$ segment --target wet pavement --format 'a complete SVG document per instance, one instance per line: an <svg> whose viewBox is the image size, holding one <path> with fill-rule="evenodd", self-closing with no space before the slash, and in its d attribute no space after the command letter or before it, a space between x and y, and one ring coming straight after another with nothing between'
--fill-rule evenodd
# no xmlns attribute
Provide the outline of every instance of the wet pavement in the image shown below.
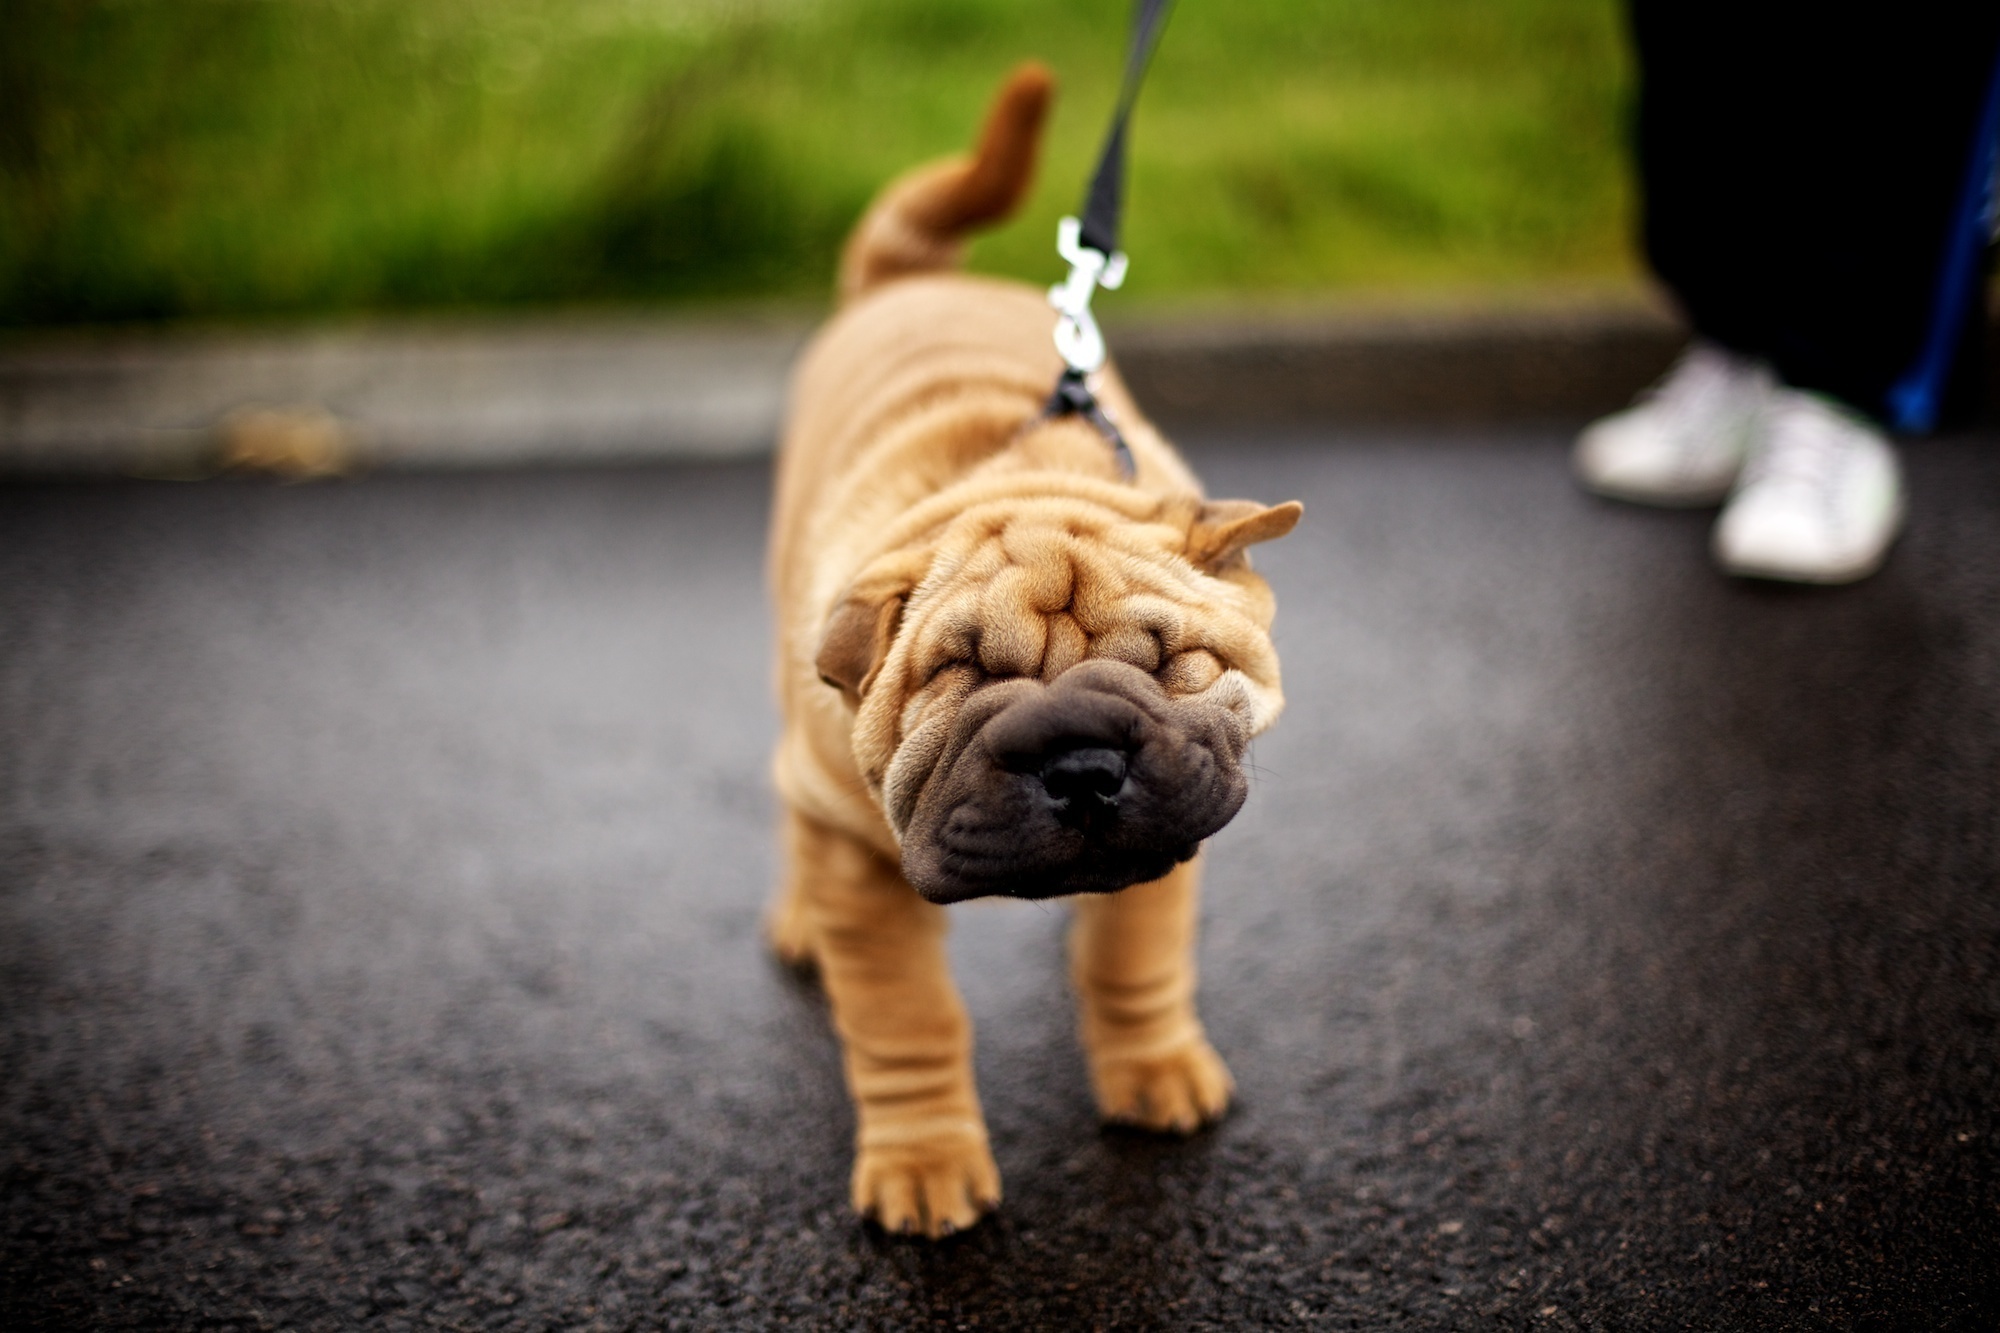
<svg viewBox="0 0 2000 1333"><path fill-rule="evenodd" d="M10 483L0 500L0 1327L21 1328L1993 1328L2000 1270L2000 439L1960 437L1911 449L1915 526L1881 577L1842 592L1731 584L1704 562L1705 516L1620 509L1574 492L1557 434L1206 438L1188 449L1217 493L1306 501L1306 525L1257 557L1277 588L1290 711L1258 746L1251 802L1211 849L1202 1010L1242 1089L1229 1120L1187 1143L1102 1131L1094 1123L1064 983L1059 905L955 908L954 955L979 1031L978 1072L1009 1198L997 1219L940 1246L881 1237L846 1216L849 1116L822 1001L762 954L756 922L774 871L761 465L388 477L318 486Z"/></svg>

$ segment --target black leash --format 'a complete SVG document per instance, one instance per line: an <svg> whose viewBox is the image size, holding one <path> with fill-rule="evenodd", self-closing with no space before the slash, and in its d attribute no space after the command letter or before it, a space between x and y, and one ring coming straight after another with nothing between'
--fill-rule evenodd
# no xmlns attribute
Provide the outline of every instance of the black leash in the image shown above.
<svg viewBox="0 0 2000 1333"><path fill-rule="evenodd" d="M1130 45L1118 102L1085 199L1081 218L1065 217L1059 225L1058 252L1072 265L1068 279L1050 290L1050 300L1059 313L1054 340L1067 365L1044 408L1043 421L1079 414L1099 431L1113 449L1123 479L1130 481L1135 476L1135 463L1127 443L1096 398L1088 380L1105 362L1105 345L1089 305L1096 287L1115 289L1124 281L1127 258L1118 248L1123 204L1127 125L1173 0L1136 0Z"/></svg>
<svg viewBox="0 0 2000 1333"><path fill-rule="evenodd" d="M1129 50L1118 103L1087 194L1081 225L1082 244L1108 256L1117 253L1124 189L1127 125L1141 85L1172 5L1172 0L1137 0Z"/></svg>

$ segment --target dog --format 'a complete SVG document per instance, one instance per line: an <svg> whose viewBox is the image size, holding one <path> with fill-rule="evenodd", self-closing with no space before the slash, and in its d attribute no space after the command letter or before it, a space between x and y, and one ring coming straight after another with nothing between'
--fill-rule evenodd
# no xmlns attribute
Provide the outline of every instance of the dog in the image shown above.
<svg viewBox="0 0 2000 1333"><path fill-rule="evenodd" d="M840 262L839 307L796 366L778 465L771 551L783 724L775 768L784 811L784 872L767 931L780 958L817 972L829 998L857 1116L853 1207L891 1232L943 1237L970 1226L999 1203L1001 1189L972 1075L970 1025L947 969L942 905L985 896L1076 898L1070 951L1094 1093L1106 1120L1185 1134L1223 1115L1234 1088L1195 1014L1193 957L1199 848L1244 802L1243 749L1282 708L1269 586L1251 570L1245 548L1290 532L1303 507L1204 499L1198 481L1106 367L1097 390L1135 459L1127 480L1106 437L1082 418L1042 415L1061 366L1045 296L1024 286L956 272L965 236L1011 213L1029 186L1053 82L1032 64L1014 71L993 103L974 154L919 168L885 188L850 235Z"/></svg>

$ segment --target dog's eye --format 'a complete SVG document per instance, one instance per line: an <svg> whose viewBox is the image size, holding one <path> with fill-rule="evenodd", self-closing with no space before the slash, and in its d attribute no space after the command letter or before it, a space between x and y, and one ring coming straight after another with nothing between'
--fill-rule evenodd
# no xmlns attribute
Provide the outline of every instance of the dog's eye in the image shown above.
<svg viewBox="0 0 2000 1333"><path fill-rule="evenodd" d="M1175 655L1156 676L1162 687L1172 694L1193 694L1208 688L1223 674L1224 666L1212 653L1202 649L1193 649Z"/></svg>
<svg viewBox="0 0 2000 1333"><path fill-rule="evenodd" d="M955 668L975 669L973 663L960 659L947 657L940 660L932 666L924 682L926 688L938 681L941 676Z"/></svg>
<svg viewBox="0 0 2000 1333"><path fill-rule="evenodd" d="M1126 663L1150 674L1159 670L1164 655L1158 638L1151 630L1135 625L1123 625L1115 628L1099 637L1093 644L1093 656L1108 658Z"/></svg>
<svg viewBox="0 0 2000 1333"><path fill-rule="evenodd" d="M928 693L938 686L951 684L956 677L964 675L982 676L986 674L976 663L957 659L946 659L935 664L918 693Z"/></svg>

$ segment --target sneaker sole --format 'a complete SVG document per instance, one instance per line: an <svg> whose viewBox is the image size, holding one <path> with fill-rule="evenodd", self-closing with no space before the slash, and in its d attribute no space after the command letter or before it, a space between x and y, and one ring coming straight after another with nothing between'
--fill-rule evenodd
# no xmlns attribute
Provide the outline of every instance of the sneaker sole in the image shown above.
<svg viewBox="0 0 2000 1333"><path fill-rule="evenodd" d="M1860 581L1880 570L1903 525L1905 507L1899 502L1892 516L1887 536L1876 549L1861 558L1837 566L1814 569L1786 568L1730 559L1712 545L1712 555L1725 573L1737 577L1820 586L1840 586Z"/></svg>
<svg viewBox="0 0 2000 1333"><path fill-rule="evenodd" d="M1626 488L1578 475L1577 479L1583 489L1602 498L1657 508L1694 509L1718 506L1727 499L1733 488L1733 481L1718 488L1698 491L1665 491L1637 488Z"/></svg>

